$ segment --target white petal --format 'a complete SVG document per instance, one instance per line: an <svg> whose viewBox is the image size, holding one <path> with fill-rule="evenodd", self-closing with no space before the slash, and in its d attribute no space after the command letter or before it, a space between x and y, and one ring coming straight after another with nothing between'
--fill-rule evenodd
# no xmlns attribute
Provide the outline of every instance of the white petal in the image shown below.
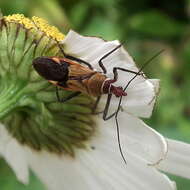
<svg viewBox="0 0 190 190"><path fill-rule="evenodd" d="M121 143L123 144L123 151L128 150L132 152L145 160L146 160L147 164L154 164L159 162L164 159L167 153L167 145L166 141L163 136L158 133L153 129L148 126L141 120L133 116L120 112L118 116L119 127L120 129L120 134L124 136L121 138ZM107 121L102 121L100 118L100 126L106 126L106 128L102 128L103 132L107 127L109 129L113 127L114 127L115 131L113 134L113 130L110 130L111 136L115 136L115 144L117 144L116 131L116 125L112 124L115 123L114 118L113 120L111 119ZM126 144L122 143L123 140Z"/></svg>
<svg viewBox="0 0 190 190"><path fill-rule="evenodd" d="M84 60L88 62L98 71L102 71L98 63L99 60L106 54L118 46L119 42L117 41L105 41L99 38L95 37L88 37L82 36L71 30L66 37L63 42L64 46L64 51L68 54L79 58ZM155 92L153 84L149 81L144 79L142 76L138 76L133 80L129 86L126 91L128 96L123 97L123 102L122 106L125 111L134 115L142 117L150 117L154 103L155 96ZM134 71L139 71L135 64L133 60L129 55L125 49L122 47L116 51L111 54L105 59L104 58L103 63L107 71L106 77L113 78L113 67L119 67ZM125 87L128 82L134 77L134 73L125 72L118 69L118 74L119 78L115 85ZM118 103L119 99L113 96L111 103L111 108L116 108ZM104 102L105 104L105 97Z"/></svg>
<svg viewBox="0 0 190 190"><path fill-rule="evenodd" d="M160 80L158 79L149 79L149 83L150 82L153 84L156 94L160 93L159 92L159 86Z"/></svg>
<svg viewBox="0 0 190 190"><path fill-rule="evenodd" d="M162 170L167 172L187 178L189 178L190 180L190 144L184 143L182 142L169 139L167 139L168 143L168 152L166 157L157 167Z"/></svg>
<svg viewBox="0 0 190 190"><path fill-rule="evenodd" d="M23 150L22 146L14 139L10 136L4 126L0 124L0 154L7 162L14 171L19 181L20 181L25 184L27 184L29 175L28 167Z"/></svg>
<svg viewBox="0 0 190 190"><path fill-rule="evenodd" d="M112 49L116 47L119 43L116 41L104 41L103 39L95 37L88 37L80 35L77 33L71 30L70 30L63 41L64 47L64 52L68 54L79 58L88 62L93 65L94 68L100 70L98 71L103 71L99 68L98 63L98 62L102 56L109 52Z"/></svg>
<svg viewBox="0 0 190 190"><path fill-rule="evenodd" d="M92 187L96 187L96 188L101 190L101 185L97 179L93 178L90 171L83 168L78 158L71 158L68 156L62 155L64 156L58 156L50 153L44 152L33 152L29 150L27 150L28 160L29 163L31 168L34 172L44 183L50 190L67 189L77 190L78 189L85 190L92 189ZM82 149L81 152L83 151Z"/></svg>
<svg viewBox="0 0 190 190"><path fill-rule="evenodd" d="M94 68L100 71L102 71L98 64L98 61L106 54L112 50L120 44L117 40L113 41L104 41L103 39L96 37L91 37L79 35L79 34L71 30L70 30L63 41L62 42L64 46L64 52L68 54L89 62ZM108 75L113 73L113 67L122 67L136 71L138 70L135 65L134 61L133 60L126 51L123 47L122 47L108 56L103 62L107 70Z"/></svg>
<svg viewBox="0 0 190 190"><path fill-rule="evenodd" d="M145 118L149 118L151 116L154 106L156 98L156 94L158 94L159 88L159 80L157 79L149 79L148 81L152 83L153 85L153 89L155 90L151 92L154 94L151 95L152 99L152 101L147 104L141 105L137 104L140 102L136 102L138 103L133 105L129 106L131 105L126 105L126 107L125 111L134 115L135 116L137 116ZM149 90L148 88L148 95L150 95L150 89L152 88L151 86ZM140 99L144 99L143 97L139 97ZM142 92L141 94L140 92L141 96L143 96ZM146 90L145 88L144 90Z"/></svg>
<svg viewBox="0 0 190 190"><path fill-rule="evenodd" d="M119 153L117 143L115 143L115 136L113 135L115 131L111 128L104 128L104 131L101 130L102 135L99 134L98 138L94 140L91 145L96 149L90 154L85 153L86 158L82 157L84 163L90 162L88 166L94 173L100 177L106 182L110 183L110 187L112 185L113 189L127 189L137 190L142 189L155 189L153 190L160 189L175 189L175 184L170 181L166 176L160 173L152 167L148 166L146 162L137 155L131 151L131 149L127 147L127 151L125 151L126 155L127 163L127 167L124 163ZM124 145L128 146L128 141L123 141ZM88 161L85 161L87 157ZM121 135L124 136L126 135Z"/></svg>
<svg viewBox="0 0 190 190"><path fill-rule="evenodd" d="M80 190L103 190L107 189L114 190L124 190L128 189L133 190L153 190L151 189L158 190L162 189L167 190L175 190L175 184L170 181L166 176L157 171L154 167L148 166L146 162L131 152L127 150L127 159L128 165L124 165L118 152L118 148L115 142L115 138L109 131L112 130L112 134L114 133L113 128L107 128L103 126L101 127L105 130L101 130L89 145L89 150L79 150L77 153L75 158L71 158L66 156L57 156L50 153L44 152L39 153L28 150L26 152L28 161L32 169L46 185L50 190L65 189ZM90 149L91 145L96 149Z"/></svg>

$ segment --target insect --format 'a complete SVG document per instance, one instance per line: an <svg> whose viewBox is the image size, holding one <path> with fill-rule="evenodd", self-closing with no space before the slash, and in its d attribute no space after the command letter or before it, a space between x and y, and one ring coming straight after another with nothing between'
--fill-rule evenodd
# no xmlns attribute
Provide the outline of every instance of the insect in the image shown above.
<svg viewBox="0 0 190 190"><path fill-rule="evenodd" d="M39 57L33 60L33 67L38 73L40 75L51 83L56 86L56 93L58 101L63 102L67 101L77 96L81 93L87 94L91 96L97 97L97 99L93 110L95 110L97 106L100 99L101 95L106 94L108 95L107 100L103 114L103 119L108 120L116 114L114 113L108 116L108 112L111 99L112 95L114 95L117 97L128 96L124 89L120 86L115 86L114 84L118 79L118 70L132 73L136 75L142 75L142 72L137 72L122 68L118 67L114 67L113 70L114 77L111 79L106 76L107 71L102 61L111 54L122 46L121 44L116 47L104 55L98 62L99 65L102 70L102 72L95 71L91 65L85 61L75 57L65 54L62 48L60 47L64 57ZM58 92L58 87L68 91L74 91L67 98L61 99Z"/></svg>
<svg viewBox="0 0 190 190"><path fill-rule="evenodd" d="M95 110L99 102L101 95L107 94L107 99L105 107L103 111L103 119L107 120L115 116L115 118L117 129L117 136L119 147L120 152L123 159L126 164L126 160L123 154L121 145L120 143L119 126L117 117L120 110L123 96L127 96L126 89L135 78L139 75L143 75L142 71L147 64L153 59L161 53L162 51L159 52L146 62L145 63L138 72L119 67L113 67L113 71L114 77L111 79L106 76L107 71L103 63L103 60L117 50L122 46L122 43L110 51L103 56L98 62L99 65L102 70L102 72L95 71L90 63L75 57L65 54L60 45L60 49L64 57L38 57L33 60L33 67L38 73L40 75L51 83L56 86L56 93L58 101L65 102L77 96L81 93L84 93L92 96L97 97L93 110ZM124 88L120 86L115 86L114 84L118 79L118 70L126 72L133 73L134 77L129 80ZM114 95L119 98L119 103L116 111L108 116L108 113L112 95ZM61 100L58 91L58 87L70 91L74 92L67 97Z"/></svg>

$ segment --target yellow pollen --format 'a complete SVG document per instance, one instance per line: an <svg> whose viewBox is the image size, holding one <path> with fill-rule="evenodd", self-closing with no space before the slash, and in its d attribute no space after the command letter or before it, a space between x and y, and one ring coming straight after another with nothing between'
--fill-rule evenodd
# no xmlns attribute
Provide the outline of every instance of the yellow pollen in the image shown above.
<svg viewBox="0 0 190 190"><path fill-rule="evenodd" d="M27 18L22 14L12 14L14 15L4 16L4 17L6 21L11 22L15 22L21 24L27 29L37 28L39 30L49 37L53 38L55 40L59 41L63 40L65 36L55 27L54 26L50 26L47 21L41 18L34 16L33 15L32 19Z"/></svg>

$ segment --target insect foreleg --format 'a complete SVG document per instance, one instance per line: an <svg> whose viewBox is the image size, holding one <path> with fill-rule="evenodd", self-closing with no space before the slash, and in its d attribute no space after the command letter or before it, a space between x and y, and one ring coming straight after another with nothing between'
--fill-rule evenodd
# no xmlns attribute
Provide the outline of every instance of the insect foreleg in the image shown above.
<svg viewBox="0 0 190 190"><path fill-rule="evenodd" d="M97 112L95 112L97 108L99 102L101 98L101 96L98 96L96 100L94 106L93 104L93 109L92 113L95 114ZM101 113L101 112L100 111L100 113Z"/></svg>
<svg viewBox="0 0 190 190"><path fill-rule="evenodd" d="M63 103L79 95L80 94L82 93L80 92L75 92L71 94L65 98L61 99L59 95L58 88L57 86L56 89L56 95L59 102Z"/></svg>
<svg viewBox="0 0 190 190"><path fill-rule="evenodd" d="M98 61L99 65L102 69L104 74L108 73L107 72L107 71L104 65L103 64L102 60L103 60L111 54L122 46L122 44L119 44L119 45L114 48L114 49L107 53Z"/></svg>
<svg viewBox="0 0 190 190"><path fill-rule="evenodd" d="M143 72L139 72L141 73L130 70L118 67L114 67L113 70L114 75L114 79L116 82L118 78L118 74L117 70L119 70L131 73L138 75L143 75Z"/></svg>
<svg viewBox="0 0 190 190"><path fill-rule="evenodd" d="M106 120L104 121L108 120L114 116L115 116L115 115L117 112L112 113L112 114L108 116L107 117L109 108L112 95L113 94L108 94L108 95L105 108L103 112L103 120Z"/></svg>

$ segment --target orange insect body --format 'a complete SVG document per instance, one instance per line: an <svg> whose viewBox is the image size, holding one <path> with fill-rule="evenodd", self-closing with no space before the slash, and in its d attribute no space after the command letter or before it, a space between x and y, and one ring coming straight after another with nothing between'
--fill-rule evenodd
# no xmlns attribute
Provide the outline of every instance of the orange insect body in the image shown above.
<svg viewBox="0 0 190 190"><path fill-rule="evenodd" d="M35 59L34 58L33 65L34 67L37 72L51 83L62 88L66 90L85 93L97 97L103 94L115 94L116 97L127 96L126 92L123 91L122 87L117 87L112 84L113 83L118 79L110 79L104 74L100 72L94 70L86 66L84 66L74 61L67 58L53 57L39 57Z"/></svg>
<svg viewBox="0 0 190 190"><path fill-rule="evenodd" d="M78 91L94 96L99 96L104 93L102 87L106 79L108 79L105 75L99 72L95 71L92 70L87 67L70 60L65 58L61 58L53 57L51 58L58 63L65 62L69 64L68 71L68 79L66 83L66 85L67 87L60 86L58 81L56 81L48 80L53 84L59 86L64 89L66 90L73 91Z"/></svg>

